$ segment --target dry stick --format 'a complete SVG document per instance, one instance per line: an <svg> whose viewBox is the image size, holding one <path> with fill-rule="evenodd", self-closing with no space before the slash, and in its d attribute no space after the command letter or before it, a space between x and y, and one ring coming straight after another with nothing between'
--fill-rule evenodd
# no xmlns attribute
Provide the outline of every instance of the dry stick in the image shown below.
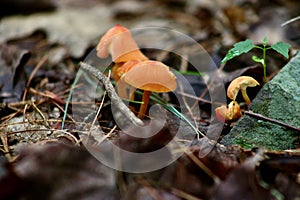
<svg viewBox="0 0 300 200"><path fill-rule="evenodd" d="M257 119L259 119L273 123L287 128L292 130L300 132L300 128L295 127L280 121L273 119L267 117L257 113L255 113L251 111L244 111L244 114L248 115Z"/></svg>
<svg viewBox="0 0 300 200"><path fill-rule="evenodd" d="M145 124L131 112L131 111L123 102L119 97L115 91L113 86L108 78L102 73L94 67L86 63L82 62L80 62L79 65L83 70L95 76L98 80L102 82L104 86L108 96L110 97L112 104L116 106L133 124L141 126Z"/></svg>
<svg viewBox="0 0 300 200"><path fill-rule="evenodd" d="M0 134L1 141L3 145L5 152L4 151L5 155L9 161L12 161L12 155L10 154L10 150L8 142L7 134L5 133L1 133L3 134Z"/></svg>
<svg viewBox="0 0 300 200"><path fill-rule="evenodd" d="M48 58L48 55L47 55L43 57L36 66L31 73L27 83L26 86L23 96L22 101L25 101L27 94L28 88L33 78L42 65L43 65Z"/></svg>
<svg viewBox="0 0 300 200"><path fill-rule="evenodd" d="M205 163L204 163L198 158L189 150L185 150L185 154L197 165L209 176L213 179L216 184L219 184L221 181L219 177L215 174L214 173L211 169L206 166Z"/></svg>
<svg viewBox="0 0 300 200"><path fill-rule="evenodd" d="M198 130L198 126L196 122L196 119L192 111L192 110L188 104L186 100L185 96L183 96L182 99L189 113L195 124L197 130ZM179 87L181 93L183 91L182 84L179 84ZM197 134L198 140L199 138L199 134Z"/></svg>
<svg viewBox="0 0 300 200"><path fill-rule="evenodd" d="M111 136L111 135L115 130L117 128L116 124L110 131L110 132L103 137L102 137L100 141L97 142L98 146L100 144L106 139Z"/></svg>
<svg viewBox="0 0 300 200"><path fill-rule="evenodd" d="M178 94L182 94L180 95L191 98L204 103L219 105L224 105L223 103L219 102L214 102L214 103L210 101L203 98L192 95L181 91L178 91ZM192 109L194 108L194 104L191 108Z"/></svg>
<svg viewBox="0 0 300 200"><path fill-rule="evenodd" d="M212 77L211 81L207 86L205 89L198 98L200 99L204 99L203 98L206 94L208 92L208 88L211 87L212 84L214 84L214 79L217 77L215 76L213 77ZM226 64L221 64L220 68L216 69L219 71L219 74L223 69L225 65ZM194 108L197 104L197 102L195 102L193 106L190 108L194 109ZM211 104L214 102L209 103Z"/></svg>
<svg viewBox="0 0 300 200"><path fill-rule="evenodd" d="M47 120L46 118L40 109L36 106L34 102L33 101L31 105L33 106L33 107L39 114L42 118L44 122L49 129L50 125Z"/></svg>
<svg viewBox="0 0 300 200"><path fill-rule="evenodd" d="M53 101L52 103L60 110L63 112L61 113L68 112L66 111L65 111L63 107L60 106L57 102ZM76 124L76 122L72 117L71 115L67 114L66 114L71 121L75 124Z"/></svg>
<svg viewBox="0 0 300 200"><path fill-rule="evenodd" d="M282 27L286 25L289 24L298 20L300 20L300 16L298 16L296 17L291 19L281 24L281 28Z"/></svg>
<svg viewBox="0 0 300 200"><path fill-rule="evenodd" d="M171 188L171 193L172 193L178 197L183 198L181 199L194 200L204 200L202 199L201 199L193 195L181 190L175 188Z"/></svg>

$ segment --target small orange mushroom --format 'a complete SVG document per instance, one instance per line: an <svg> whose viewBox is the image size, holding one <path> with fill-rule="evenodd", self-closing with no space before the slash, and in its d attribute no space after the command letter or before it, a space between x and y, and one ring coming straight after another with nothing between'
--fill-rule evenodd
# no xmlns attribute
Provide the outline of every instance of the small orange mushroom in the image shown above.
<svg viewBox="0 0 300 200"><path fill-rule="evenodd" d="M234 101L235 101L237 95L239 91L240 90L247 106L249 107L250 103L250 100L247 94L246 89L248 87L254 87L260 84L253 78L249 76L240 76L232 81L228 87L227 92L227 96Z"/></svg>
<svg viewBox="0 0 300 200"><path fill-rule="evenodd" d="M129 61L122 64L117 64L116 63L117 67L114 67L112 73L114 80L118 81L116 83L118 94L121 98L128 99L128 96L126 90L126 84L123 79L119 79L124 75L130 70L138 63L142 61L133 60L131 61ZM134 92L132 95L130 91L130 100L134 101ZM132 90L132 88L129 89ZM118 66L119 65L121 66Z"/></svg>
<svg viewBox="0 0 300 200"><path fill-rule="evenodd" d="M169 69L169 67L158 61L150 61L140 50L128 29L119 25L117 25L106 32L99 42L96 49L98 58L105 58L111 55L112 59L115 64L112 69L112 76L117 83L118 93L121 98L127 98L126 88L127 84L131 87L138 88L144 90L142 99L143 103L140 108L138 117L143 118L146 112L151 92L169 92L176 89L176 78L173 73ZM130 99L134 101L134 92L130 89Z"/></svg>
<svg viewBox="0 0 300 200"><path fill-rule="evenodd" d="M227 106L221 106L216 108L215 111L217 119L222 122L230 122L235 121L241 117L242 115L239 104L235 101L233 101Z"/></svg>
<svg viewBox="0 0 300 200"><path fill-rule="evenodd" d="M108 30L100 40L96 48L97 52L97 56L100 58L106 58L110 54L112 57L113 62L118 63L126 62L132 60L138 60L143 61L148 59L140 50L138 46L134 40L129 30L126 28L120 25L115 25L114 27Z"/></svg>
<svg viewBox="0 0 300 200"><path fill-rule="evenodd" d="M143 103L140 108L138 115L139 118L143 118L146 112L151 92L158 92L156 93L169 92L175 90L177 85L175 75L170 71L169 67L160 62L148 60L149 61L141 61L136 64L128 71L121 77L121 81L123 81L133 87L139 89L144 90L142 98Z"/></svg>

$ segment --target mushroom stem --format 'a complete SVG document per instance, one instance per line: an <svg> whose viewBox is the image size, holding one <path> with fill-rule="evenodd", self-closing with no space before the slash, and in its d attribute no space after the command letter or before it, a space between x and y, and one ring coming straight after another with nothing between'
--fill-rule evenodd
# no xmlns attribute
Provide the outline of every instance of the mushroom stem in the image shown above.
<svg viewBox="0 0 300 200"><path fill-rule="evenodd" d="M139 114L138 112L138 116L140 119L144 119L142 118L144 117L148 106L149 100L151 93L151 91L144 90L143 94L142 99L143 104L140 107Z"/></svg>
<svg viewBox="0 0 300 200"><path fill-rule="evenodd" d="M241 89L241 92L247 106L249 107L250 106L250 102L251 102L247 94L246 89Z"/></svg>
<svg viewBox="0 0 300 200"><path fill-rule="evenodd" d="M129 86L129 92L130 96L129 97L130 101L134 101L135 97L135 88L134 88L131 86Z"/></svg>
<svg viewBox="0 0 300 200"><path fill-rule="evenodd" d="M121 99L128 99L128 95L126 89L126 84L121 78L116 84L118 94Z"/></svg>

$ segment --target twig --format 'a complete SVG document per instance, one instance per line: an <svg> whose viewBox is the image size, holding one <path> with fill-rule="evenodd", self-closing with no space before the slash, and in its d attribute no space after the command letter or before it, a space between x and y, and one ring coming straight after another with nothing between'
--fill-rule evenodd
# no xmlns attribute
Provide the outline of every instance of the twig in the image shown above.
<svg viewBox="0 0 300 200"><path fill-rule="evenodd" d="M105 97L106 97L106 91L104 91L104 94L103 94L101 103L96 114L92 123L91 128L92 130L92 128L96 122L97 119L103 106ZM111 71L109 71L108 77L110 77L111 73Z"/></svg>
<svg viewBox="0 0 300 200"><path fill-rule="evenodd" d="M286 25L291 23L300 19L300 16L298 16L296 17L291 19L281 24L281 28L282 27Z"/></svg>
<svg viewBox="0 0 300 200"><path fill-rule="evenodd" d="M197 100L197 101L209 104L220 105L224 105L224 103L218 102L213 102L209 100L207 100L203 98L192 95L184 92L178 91L178 95L179 94L183 96L185 96L189 98ZM193 109L194 109L194 105L190 108Z"/></svg>
<svg viewBox="0 0 300 200"><path fill-rule="evenodd" d="M257 113L255 113L251 111L244 111L244 114L251 116L257 119L259 119L273 123L287 128L292 130L300 132L300 128L295 127L293 126L280 121L273 119L270 118Z"/></svg>
<svg viewBox="0 0 300 200"><path fill-rule="evenodd" d="M46 118L40 109L36 106L34 102L32 100L32 104L31 104L33 107L39 114L42 118L47 127L49 128L50 126Z"/></svg>
<svg viewBox="0 0 300 200"><path fill-rule="evenodd" d="M3 134L0 134L1 141L3 145L5 152L4 151L5 155L10 162L12 159L12 157L10 153L10 149L9 147L7 135L6 133L1 133Z"/></svg>
<svg viewBox="0 0 300 200"><path fill-rule="evenodd" d="M180 190L176 188L171 188L171 192L175 195L183 199L190 200L204 200L202 199L201 199L195 196L184 191Z"/></svg>
<svg viewBox="0 0 300 200"><path fill-rule="evenodd" d="M208 91L209 93L209 88L210 88L215 84L214 80L215 81L217 75L216 75L214 76L213 76L205 89L198 98L198 100L204 102L204 103L208 103L213 104L213 102L209 101L208 101L202 98L207 94ZM219 75L221 73L224 68L225 64L221 64L219 68L217 70ZM197 104L198 106L198 102L195 102L193 106L190 108L194 109ZM223 77L221 80L223 81ZM191 94L190 97L192 98Z"/></svg>
<svg viewBox="0 0 300 200"><path fill-rule="evenodd" d="M189 149L185 150L185 154L198 166L209 176L213 179L216 184L219 184L221 181L219 177L215 174L213 174L215 173L204 164L206 163L204 163L191 152L191 150L187 150Z"/></svg>
<svg viewBox="0 0 300 200"><path fill-rule="evenodd" d="M79 65L83 70L95 76L98 80L102 82L104 86L108 96L110 97L112 104L122 112L133 124L141 126L144 124L141 120L134 115L131 111L123 102L120 98L115 91L115 90L109 79L102 73L94 67L86 63L82 62L80 62Z"/></svg>
<svg viewBox="0 0 300 200"><path fill-rule="evenodd" d="M185 96L182 96L182 99L185 105L185 106L187 109L191 117L191 120L192 118L194 122L196 127L195 127L198 131L198 126L196 122L196 119L191 108L190 107L187 102ZM182 85L182 84L179 84L179 86L178 84L181 94L183 90ZM199 139L199 134L197 134L198 139L197 137L198 141Z"/></svg>
<svg viewBox="0 0 300 200"><path fill-rule="evenodd" d="M37 72L40 68L46 61L48 59L48 55L45 55L39 62L36 66L31 73L27 83L26 86L23 96L22 101L25 101L27 95L28 89L32 80Z"/></svg>
<svg viewBox="0 0 300 200"><path fill-rule="evenodd" d="M100 144L106 139L111 136L111 135L117 127L116 125L115 125L108 134L107 134L103 137L102 137L100 141L97 142L98 146Z"/></svg>

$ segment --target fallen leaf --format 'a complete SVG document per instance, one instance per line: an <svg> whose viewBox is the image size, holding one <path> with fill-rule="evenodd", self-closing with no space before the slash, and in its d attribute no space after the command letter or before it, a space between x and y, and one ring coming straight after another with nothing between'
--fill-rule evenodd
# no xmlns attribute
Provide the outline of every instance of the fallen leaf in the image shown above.
<svg viewBox="0 0 300 200"><path fill-rule="evenodd" d="M25 63L29 60L29 51L25 50L18 49L17 47L12 45L0 44L0 64L1 68L0 75L0 97L1 101L6 102L15 102L21 100L21 97L26 85L27 79L24 68Z"/></svg>
<svg viewBox="0 0 300 200"><path fill-rule="evenodd" d="M12 180L18 184L10 185L12 191L6 193L7 197L12 196L17 193L21 199L46 199L51 200L78 199L120 199L119 194L116 188L116 182L114 172L113 170L103 165L93 157L83 148L66 145L59 143L49 143L42 145L33 145L20 148L18 158L13 165L13 169L9 173L6 179L0 178L0 185L6 184L2 181ZM19 185L24 186L20 189ZM6 199L2 195L1 198Z"/></svg>
<svg viewBox="0 0 300 200"><path fill-rule="evenodd" d="M113 22L110 21L110 13L106 6L102 5L98 5L91 8L86 8L86 10L79 8L58 8L55 12L34 14L29 16L16 16L4 18L0 24L1 25L0 38L0 42L4 42L13 39L27 36L38 30L43 30L47 33L50 44L59 43L67 46L71 55L77 58L82 57L89 45L93 44L94 40L98 40L99 35L106 31L110 27Z"/></svg>

